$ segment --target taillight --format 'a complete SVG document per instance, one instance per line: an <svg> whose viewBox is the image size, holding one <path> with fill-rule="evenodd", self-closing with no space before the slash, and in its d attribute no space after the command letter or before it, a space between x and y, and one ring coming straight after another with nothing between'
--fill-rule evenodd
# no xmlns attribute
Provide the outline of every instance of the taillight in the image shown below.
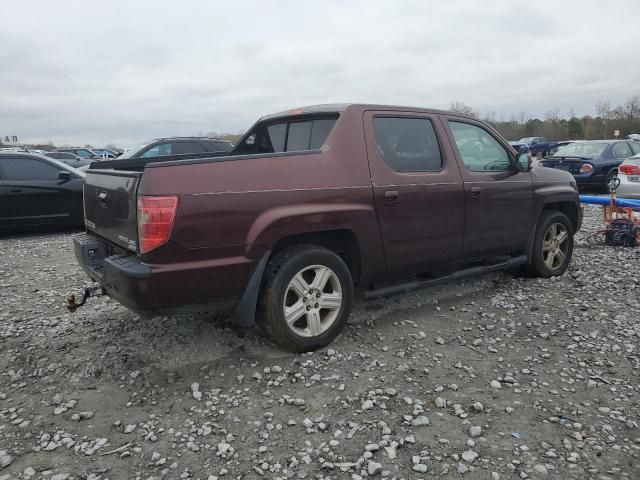
<svg viewBox="0 0 640 480"><path fill-rule="evenodd" d="M593 169L593 167L591 164L585 163L581 165L579 172L582 174L590 173Z"/></svg>
<svg viewBox="0 0 640 480"><path fill-rule="evenodd" d="M137 211L139 248L142 255L166 243L170 236L178 204L178 196L148 196L140 195L138 198Z"/></svg>
<svg viewBox="0 0 640 480"><path fill-rule="evenodd" d="M640 165L622 164L619 167L619 172L626 175L640 175Z"/></svg>

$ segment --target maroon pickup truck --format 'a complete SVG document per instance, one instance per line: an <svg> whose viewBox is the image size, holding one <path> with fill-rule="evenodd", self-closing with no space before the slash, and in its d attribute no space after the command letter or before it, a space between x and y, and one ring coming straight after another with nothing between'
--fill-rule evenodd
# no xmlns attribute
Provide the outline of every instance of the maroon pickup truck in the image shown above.
<svg viewBox="0 0 640 480"><path fill-rule="evenodd" d="M303 351L326 345L338 335L350 315L355 291L367 298L384 297L439 282L493 270L518 267L532 275L547 277L563 274L572 256L574 234L581 226L581 213L575 181L568 172L532 166L526 153L519 155L493 129L477 120L449 112L414 108L354 104L307 107L261 118L231 152L208 158L180 159L164 158L105 161L87 170L84 191L86 233L74 237L75 256L91 278L101 284L106 293L130 309L144 312L231 309L238 324L248 326L256 320L275 341L287 348Z"/></svg>

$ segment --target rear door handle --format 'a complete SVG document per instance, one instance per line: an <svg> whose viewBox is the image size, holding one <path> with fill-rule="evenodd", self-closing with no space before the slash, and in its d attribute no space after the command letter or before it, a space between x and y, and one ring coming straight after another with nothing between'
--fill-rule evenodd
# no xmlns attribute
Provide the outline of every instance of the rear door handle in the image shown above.
<svg viewBox="0 0 640 480"><path fill-rule="evenodd" d="M470 190L471 192L471 196L474 197L478 197L481 195L482 189L481 187L475 186L473 188L472 186Z"/></svg>
<svg viewBox="0 0 640 480"><path fill-rule="evenodd" d="M392 203L396 202L399 198L399 192L397 191L385 191L384 196L384 202L387 203Z"/></svg>

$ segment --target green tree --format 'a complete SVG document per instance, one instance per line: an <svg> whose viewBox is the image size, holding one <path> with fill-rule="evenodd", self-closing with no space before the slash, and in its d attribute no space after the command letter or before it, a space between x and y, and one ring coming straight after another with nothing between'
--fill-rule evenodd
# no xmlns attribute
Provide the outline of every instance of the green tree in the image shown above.
<svg viewBox="0 0 640 480"><path fill-rule="evenodd" d="M584 127L582 122L579 118L575 117L570 118L568 122L567 127L568 138L573 140L580 139L584 138Z"/></svg>

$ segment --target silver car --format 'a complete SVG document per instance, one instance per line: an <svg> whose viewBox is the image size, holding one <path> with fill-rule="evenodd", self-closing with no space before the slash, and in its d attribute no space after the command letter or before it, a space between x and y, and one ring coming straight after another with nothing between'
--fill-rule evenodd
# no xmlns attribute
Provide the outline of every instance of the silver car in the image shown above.
<svg viewBox="0 0 640 480"><path fill-rule="evenodd" d="M616 195L621 198L640 199L640 153L624 160L622 164L618 168L618 177L620 180L620 185L616 191Z"/></svg>

